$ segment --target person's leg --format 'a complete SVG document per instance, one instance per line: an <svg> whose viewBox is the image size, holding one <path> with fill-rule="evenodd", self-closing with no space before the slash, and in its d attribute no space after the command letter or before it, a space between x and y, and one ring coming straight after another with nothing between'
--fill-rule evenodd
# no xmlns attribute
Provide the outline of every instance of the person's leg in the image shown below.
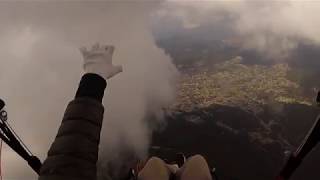
<svg viewBox="0 0 320 180"><path fill-rule="evenodd" d="M212 178L209 167L204 157L200 155L197 155L190 157L187 161L181 168L177 173L176 175L179 180L212 180Z"/></svg>
<svg viewBox="0 0 320 180"><path fill-rule="evenodd" d="M151 157L153 158L150 158L142 170L139 172L138 176L138 180L169 180L171 175L171 172L164 161L159 158L155 157Z"/></svg>

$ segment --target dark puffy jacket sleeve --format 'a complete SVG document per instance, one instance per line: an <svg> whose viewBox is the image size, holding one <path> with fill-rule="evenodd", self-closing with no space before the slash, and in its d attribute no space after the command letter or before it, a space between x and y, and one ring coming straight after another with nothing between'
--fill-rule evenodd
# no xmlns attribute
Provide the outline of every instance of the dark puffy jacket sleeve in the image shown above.
<svg viewBox="0 0 320 180"><path fill-rule="evenodd" d="M100 133L103 119L104 107L99 101L91 98L81 97L82 98L77 98L69 103L65 112L61 126L55 139L48 152L48 156L41 169L39 180L96 180L96 163L98 159L98 153L100 137Z"/></svg>

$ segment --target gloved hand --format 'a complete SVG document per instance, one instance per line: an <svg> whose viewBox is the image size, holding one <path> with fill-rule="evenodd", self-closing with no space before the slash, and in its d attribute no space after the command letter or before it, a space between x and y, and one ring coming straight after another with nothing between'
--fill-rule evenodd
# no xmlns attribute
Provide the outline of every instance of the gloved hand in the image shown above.
<svg viewBox="0 0 320 180"><path fill-rule="evenodd" d="M84 71L87 73L92 73L100 75L102 77L107 80L119 73L122 72L122 66L114 66L112 63L112 57L114 50L114 46L106 45L101 45L97 43L97 44L93 45L90 51L86 49L88 48L84 47L80 48L80 50L83 56L84 62Z"/></svg>

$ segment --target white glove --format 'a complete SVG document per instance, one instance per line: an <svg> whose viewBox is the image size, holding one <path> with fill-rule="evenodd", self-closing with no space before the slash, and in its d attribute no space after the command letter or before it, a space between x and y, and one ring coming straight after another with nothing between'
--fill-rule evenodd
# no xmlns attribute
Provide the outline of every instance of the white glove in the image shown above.
<svg viewBox="0 0 320 180"><path fill-rule="evenodd" d="M112 63L112 57L114 50L114 46L108 45L101 45L97 44L93 45L90 51L86 49L88 48L84 47L80 48L80 50L83 56L84 62L83 68L86 73L92 73L97 74L101 76L105 79L109 79L119 73L122 72L122 66L114 66Z"/></svg>

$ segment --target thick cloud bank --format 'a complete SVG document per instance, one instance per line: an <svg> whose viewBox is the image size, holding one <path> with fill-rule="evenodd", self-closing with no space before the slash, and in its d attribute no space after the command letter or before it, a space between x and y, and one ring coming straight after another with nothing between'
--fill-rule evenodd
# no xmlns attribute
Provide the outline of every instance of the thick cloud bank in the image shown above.
<svg viewBox="0 0 320 180"><path fill-rule="evenodd" d="M320 1L286 0L288 1L246 0L237 0L233 1L225 0L201 0L197 1L183 0L169 0L163 4L163 8L156 13L155 17L168 21L176 19L176 24L180 19L185 29L195 29L199 27L210 27L215 30L212 36L219 36L224 42L234 46L240 47L244 49L255 50L266 55L271 58L283 59L287 57L292 50L296 49L300 42L307 44L320 45L320 37L318 31L320 27L320 19L318 13L320 9Z"/></svg>
<svg viewBox="0 0 320 180"><path fill-rule="evenodd" d="M96 42L111 44L116 46L114 57L115 64L123 64L124 72L108 82L105 99L106 110L103 131L101 141L101 158L107 158L109 153L116 153L121 146L126 146L139 156L144 156L149 140L149 133L143 120L147 111L161 115L161 109L169 104L174 99L174 89L172 85L175 79L176 71L170 60L155 44L148 23L149 12L159 4L155 3L133 3L129 2L123 3L84 2L80 3L72 2L65 3L49 2L42 3L38 2L28 3L15 2L7 3L1 2L0 7L0 53L1 65L0 69L1 97L6 100L9 114L9 120L14 128L34 153L44 159L47 151L57 132L66 105L73 97L82 72L82 58L77 48L83 45L90 45ZM5 180L25 180L36 179L35 175L20 158L15 155L7 146L3 152L3 172Z"/></svg>

